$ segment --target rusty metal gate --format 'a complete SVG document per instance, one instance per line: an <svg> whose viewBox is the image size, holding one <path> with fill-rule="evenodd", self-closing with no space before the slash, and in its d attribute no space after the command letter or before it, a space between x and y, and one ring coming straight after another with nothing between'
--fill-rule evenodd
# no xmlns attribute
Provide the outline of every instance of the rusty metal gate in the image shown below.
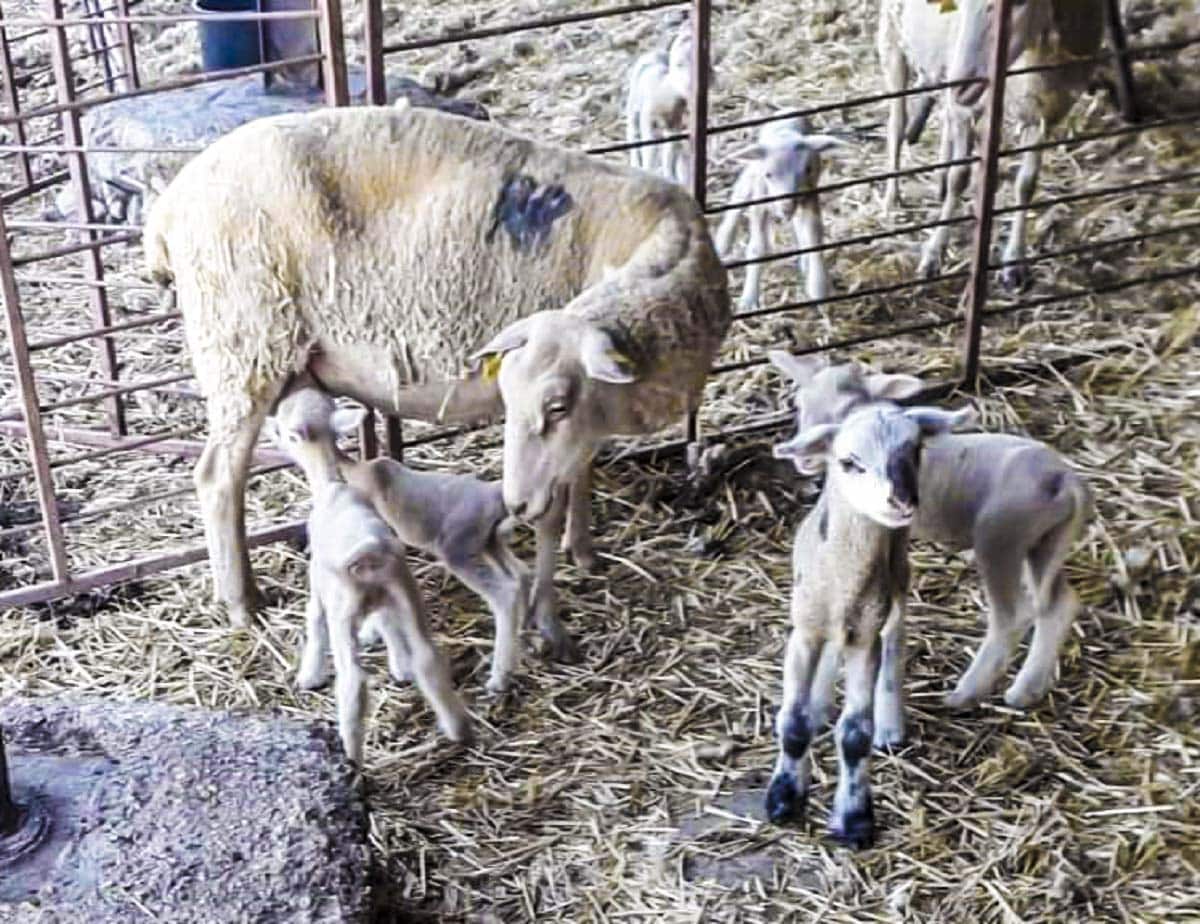
<svg viewBox="0 0 1200 924"><path fill-rule="evenodd" d="M188 463L202 448L203 406L192 388L177 312L159 304L152 287L138 276L140 226L127 205L97 214L99 202L126 194L120 176L97 177L97 160L106 156L186 156L200 147L88 139L85 114L125 100L167 99L172 92L282 72L299 66L320 67L325 103L387 103L386 64L405 55L489 38L633 16L688 12L694 38L689 130L655 142L609 142L589 148L597 156L624 156L631 147L679 139L691 144L692 194L713 217L746 203L711 201L713 142L790 116L824 116L881 104L896 94L878 94L718 123L710 121L711 0L652 0L387 42L382 0L364 3L361 88L352 93L339 0L273 4L258 0L255 11L241 14L138 14L139 0L85 0L68 8L63 0L45 0L41 18L0 18L0 63L4 78L3 157L14 182L2 190L0 273L15 401L0 404L0 605L26 605L125 581L204 559ZM1022 153L1194 121L1192 111L1138 120L1129 62L1176 53L1200 41L1200 34L1133 48L1126 43L1116 0L1104 1L1117 96L1129 124L1099 133L1047 139L1034 145L1003 147L1001 118L1011 0L996 3L988 109L978 153L967 160L976 171L973 215L907 225L726 263L731 268L867 246L880 239L919 233L944 224L975 224L969 263L929 279L909 279L741 311L731 333L830 305L863 302L946 285L962 290L955 308L938 316L805 346L799 352L849 349L899 336L957 330L961 345L957 369L934 387L977 386L981 365L981 334L989 318L1199 273L1194 263L1088 288L1040 294L989 308L989 280L1005 266L989 258L994 218L1016 210L994 206L999 166ZM147 80L145 47L179 22L218 21L258 23L260 43L271 22L310 23L316 30L316 45L298 54L208 73ZM1034 200L1031 209L1195 181L1197 171L1182 171L1112 188L1090 189ZM1037 253L1025 259L1033 263L1198 229L1196 221ZM821 184L826 194L944 170L952 164L940 162ZM407 434L389 420L385 440L391 453L457 437L461 431L426 427ZM303 527L289 511L271 510L250 534L254 545L296 536ZM134 537L139 511L178 510L179 533ZM704 432L739 433L780 425L779 414L765 412L739 422L720 420ZM764 349L718 364L713 378L735 376L766 362ZM49 191L66 189L73 216L48 218L34 212ZM120 472L120 497L93 497L87 485L113 470ZM263 448L256 456L255 478L287 467L281 456ZM23 67L23 46L48 44L50 63ZM686 421L673 445L687 445L697 438L697 420ZM899 95L916 96L957 86L949 82L912 88ZM363 432L362 451L375 452L374 424ZM91 529L87 543L74 543L74 533Z"/></svg>

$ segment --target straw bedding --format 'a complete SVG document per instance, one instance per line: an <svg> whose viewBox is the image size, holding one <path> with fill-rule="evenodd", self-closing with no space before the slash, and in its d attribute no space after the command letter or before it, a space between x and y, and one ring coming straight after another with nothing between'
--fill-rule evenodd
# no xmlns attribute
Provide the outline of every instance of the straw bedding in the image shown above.
<svg viewBox="0 0 1200 924"><path fill-rule="evenodd" d="M598 576L560 568L566 624L581 640L586 662L566 667L529 654L513 693L497 702L483 696L492 630L479 600L425 562L416 563L445 652L481 727L480 746L465 751L438 737L416 690L387 683L380 653L367 657L375 681L364 777L381 921L585 921L945 920L949 921L1194 920L1200 917L1200 582L1200 435L1196 276L998 315L984 332L986 387L977 398L985 426L1044 438L1080 466L1097 495L1097 516L1067 570L1085 605L1063 652L1060 683L1043 706L1022 715L994 698L970 715L950 715L940 705L982 634L982 596L968 558L915 545L910 637L910 746L873 764L880 847L856 854L822 839L835 771L829 735L819 739L809 822L786 830L762 824L757 802L775 750L770 728L786 631L788 541L815 490L769 458L769 445L783 430L727 441L699 483L689 482L679 456L616 458L597 471ZM82 693L333 718L331 693L297 693L291 682L302 620L304 552L280 544L252 554L269 601L261 632L232 634L211 602L203 565L69 602L4 614L0 623L0 693ZM463 93L485 101L497 121L576 145L619 139L622 68L656 37L649 15L615 23L573 26L395 60L406 72L500 59ZM714 121L878 91L872 3L818 3L801 16L790 3L716 3ZM1194 181L1044 209L1031 222L1032 250L1055 250L1104 238L1143 234L1140 243L1034 264L1033 298L1197 265L1200 239L1194 232L1153 237L1155 229L1197 222L1200 201ZM723 359L756 359L767 346L828 343L954 314L961 280L908 294L735 323ZM1195 126L1181 125L1049 151L1038 196L1056 196L1197 167ZM82 568L192 541L200 534L193 501L185 495L72 527L72 566ZM58 470L66 507L86 512L131 497L186 490L190 461L182 456L126 454ZM783 410L782 384L766 367L713 379L701 420L709 436ZM909 209L893 220L878 216L878 190L859 187L826 198L829 240L933 218L933 174L904 183ZM829 261L838 292L898 282L912 274L920 237L840 248ZM568 9L567 5L478 3L409 7L388 32L407 37ZM1200 48L1136 67L1143 103L1164 113L1191 113L1200 101ZM958 331L905 336L840 352L936 378L954 370ZM883 169L881 106L825 117L823 128L850 131L856 143L826 171L832 181ZM125 376L149 378L186 370L175 324L121 339ZM130 403L136 432L198 428L203 420L186 382ZM89 308L79 290L26 284L24 305L36 336L81 326ZM498 432L483 431L410 454L427 465L497 473ZM307 494L295 472L258 478L249 512L257 525L301 515ZM1135 3L1127 11L1132 42L1160 41L1195 31L1189 5ZM43 400L82 393L59 377L99 370L85 343L41 354ZM0 581L28 581L39 564L35 531L4 540ZM1104 91L1084 96L1062 130L1083 135L1119 125ZM0 480L0 505L10 522L37 516L27 480ZM764 305L803 298L791 260L765 272ZM721 201L734 168L722 158L746 138L714 140L712 201ZM188 49L163 30L149 65L176 68ZM136 251L107 257L116 277L136 282ZM3 472L23 466L22 442L0 439ZM52 419L96 426L99 412L76 407ZM948 270L964 267L969 234L956 232ZM0 405L16 401L6 352ZM928 131L915 157L933 159L937 133ZM121 316L152 310L135 290Z"/></svg>

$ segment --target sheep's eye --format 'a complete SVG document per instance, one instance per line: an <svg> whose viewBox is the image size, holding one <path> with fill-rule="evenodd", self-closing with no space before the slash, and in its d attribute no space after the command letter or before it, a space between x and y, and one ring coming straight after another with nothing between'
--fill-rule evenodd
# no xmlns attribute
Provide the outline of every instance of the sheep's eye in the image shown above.
<svg viewBox="0 0 1200 924"><path fill-rule="evenodd" d="M843 471L848 474L859 474L865 471L865 470L859 461L852 457L847 457L839 460L840 464Z"/></svg>
<svg viewBox="0 0 1200 924"><path fill-rule="evenodd" d="M545 409L545 415L548 420L555 421L565 418L568 414L568 407L564 402L556 401L547 405Z"/></svg>

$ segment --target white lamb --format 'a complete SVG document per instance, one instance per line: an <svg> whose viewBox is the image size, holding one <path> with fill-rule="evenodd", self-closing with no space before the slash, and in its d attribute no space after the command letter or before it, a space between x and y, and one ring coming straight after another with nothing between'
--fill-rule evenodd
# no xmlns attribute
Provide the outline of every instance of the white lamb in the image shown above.
<svg viewBox="0 0 1200 924"><path fill-rule="evenodd" d="M529 570L516 558L509 545L513 522L505 509L500 482L487 482L468 475L418 471L391 459L355 460L338 449L336 437L356 432L366 412L362 409L337 409L329 396L315 388L302 385L289 391L268 423L275 439L285 449L312 443L310 451L335 460L338 475L370 503L404 545L426 551L487 602L496 623L496 645L487 689L494 694L507 689L519 662L520 639L530 596ZM375 639L378 627L373 622L360 633L359 641L366 645Z"/></svg>
<svg viewBox="0 0 1200 924"><path fill-rule="evenodd" d="M689 25L684 24L665 50L657 48L638 57L630 71L626 110L626 138L629 143L648 141L684 132L690 101L693 40ZM658 174L684 185L688 182L690 169L681 140L669 140L656 145L632 148L629 153L632 166L654 172L656 152L658 161Z"/></svg>
<svg viewBox="0 0 1200 924"><path fill-rule="evenodd" d="M768 218L772 215L780 222L791 223L798 249L820 247L823 242L823 226L819 196L815 191L819 185L822 167L822 153L844 142L830 135L810 134L805 120L798 117L764 124L761 128L757 144L741 152L748 160L735 181L730 200L737 202L776 196L788 196L775 201L727 211L715 236L717 250L724 258L729 256L738 221L744 211L749 225L749 238L745 255L747 259L755 259L766 254ZM798 262L809 300L825 299L830 292L823 251L801 254ZM758 307L762 263L747 265L740 306L744 311Z"/></svg>
<svg viewBox="0 0 1200 924"><path fill-rule="evenodd" d="M330 451L333 435L311 421L320 417L304 409L307 404L324 401L332 412L332 400L311 388L283 402L274 428L280 448L302 468L313 492L313 502L308 524L310 547L309 586L304 649L296 681L302 689L316 689L326 681L325 652L331 644L334 657L339 728L345 752L352 761L361 765L363 741L362 723L367 709L365 674L359 662L357 635L369 619L377 628L387 647L390 674L400 681L410 674L435 711L443 732L454 741L470 741L471 723L451 680L448 668L432 640L419 591L405 563L404 548L365 494L340 479L336 455Z"/></svg>
<svg viewBox="0 0 1200 924"><path fill-rule="evenodd" d="M611 435L655 432L697 407L713 358L731 322L727 278L696 202L678 186L643 173L536 143L493 125L411 108L356 107L258 120L215 142L180 171L150 212L144 237L148 268L161 283L174 280L196 377L207 403L210 434L195 475L218 596L237 624L246 622L257 598L245 546L243 498L249 462L261 423L294 373L307 367L326 388L401 417L461 422L505 414L503 495L509 511L536 525L540 551L535 590L536 622L564 657L571 644L555 613L551 573L564 519L568 546L579 561L591 560L587 471L600 442ZM471 375L456 379L470 345L478 345Z"/></svg>
<svg viewBox="0 0 1200 924"><path fill-rule="evenodd" d="M798 527L794 538L791 609L793 627L785 653L783 695L776 726L781 747L766 799L767 812L773 822L792 818L804 811L811 772L808 751L833 692L818 666L844 660L845 704L835 730L840 772L828 828L835 839L856 847L869 846L875 834L868 766L872 745L891 746L903 738L902 660L903 630L909 575L907 556L908 527L925 499L917 496L922 440L965 422L974 414L970 408L954 413L932 408L901 408L890 402L871 402L852 411L843 421L801 428L793 439L774 448L775 457L791 459L805 473L823 462L827 474L817 503Z"/></svg>
<svg viewBox="0 0 1200 924"><path fill-rule="evenodd" d="M1004 697L1009 706L1026 709L1041 699L1053 684L1059 651L1074 618L1079 603L1064 574L1064 563L1077 542L1093 507L1086 483L1059 454L1038 441L1005 434L945 434L926 443L920 469L919 492L921 501L912 527L913 535L956 550L972 548L989 603L987 636L947 703L953 708L966 708L988 695L1003 676L1020 641L1032 626L1033 638L1025 663ZM914 376L872 373L855 362L826 368L823 357L796 357L781 350L768 354L773 364L798 387L794 401L800 430L843 420L858 407L880 399L903 400L919 394L925 384Z"/></svg>

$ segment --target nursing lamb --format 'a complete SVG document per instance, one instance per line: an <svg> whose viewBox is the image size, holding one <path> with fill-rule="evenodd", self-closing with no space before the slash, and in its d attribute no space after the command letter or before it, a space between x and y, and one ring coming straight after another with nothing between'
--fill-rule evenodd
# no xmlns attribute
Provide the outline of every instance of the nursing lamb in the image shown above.
<svg viewBox="0 0 1200 924"><path fill-rule="evenodd" d="M543 631L557 622L550 577L565 518L568 547L577 558L590 558L587 481L591 459L604 437L657 431L696 408L713 358L731 322L727 278L695 200L665 180L534 142L497 127L426 110L358 107L262 119L233 131L192 160L165 190L149 215L144 237L148 267L155 280L174 283L198 384L207 402L209 439L194 472L218 598L226 603L235 624L247 621L257 598L245 545L244 492L251 454L262 422L294 373L307 368L322 386L393 414L431 421L471 421L505 413L503 495L510 512L536 525L539 544L534 613ZM569 655L569 638L562 632L555 653ZM470 353L473 371L455 380Z"/></svg>

